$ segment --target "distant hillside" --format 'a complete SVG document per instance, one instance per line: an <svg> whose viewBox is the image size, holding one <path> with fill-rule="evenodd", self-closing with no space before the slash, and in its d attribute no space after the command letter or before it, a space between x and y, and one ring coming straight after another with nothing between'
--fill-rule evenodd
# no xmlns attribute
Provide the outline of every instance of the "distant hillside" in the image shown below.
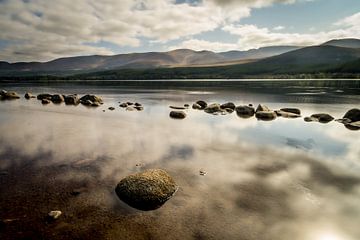
<svg viewBox="0 0 360 240"><path fill-rule="evenodd" d="M294 46L274 46L270 47L265 47L257 49L253 49L246 51L234 51L222 52L218 54L229 60L235 60L256 59L260 59L275 56L301 48L302 47Z"/></svg>
<svg viewBox="0 0 360 240"><path fill-rule="evenodd" d="M248 59L257 59L276 55L299 48L298 47L280 46L278 47L270 47L250 50L248 51L234 51L219 53L208 51L195 51L188 49L180 49L167 52L156 52L140 53L122 54L111 56L101 56L97 55L61 58L51 61L42 63L40 62L16 63L0 62L0 72L31 72L56 72L79 71L96 71L126 68L134 69L141 68L176 67L223 65L229 65L238 64Z"/></svg>
<svg viewBox="0 0 360 240"><path fill-rule="evenodd" d="M321 45L333 46L349 48L360 48L360 40L358 39L349 38L347 39L337 39L329 41Z"/></svg>

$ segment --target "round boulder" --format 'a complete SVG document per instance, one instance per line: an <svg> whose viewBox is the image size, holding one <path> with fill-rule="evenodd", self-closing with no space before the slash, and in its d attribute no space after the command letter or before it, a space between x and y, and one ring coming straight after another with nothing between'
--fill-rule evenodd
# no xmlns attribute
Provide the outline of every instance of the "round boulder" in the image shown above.
<svg viewBox="0 0 360 240"><path fill-rule="evenodd" d="M255 113L255 109L253 107L244 105L245 106L240 106L236 107L236 111L238 116L246 118L252 117Z"/></svg>
<svg viewBox="0 0 360 240"><path fill-rule="evenodd" d="M182 111L171 111L169 116L172 118L179 119L184 119L186 117L186 113Z"/></svg>
<svg viewBox="0 0 360 240"><path fill-rule="evenodd" d="M115 191L118 197L124 202L130 206L137 209L147 211L156 209L160 207L174 195L178 188L175 182L172 178L166 171L159 169L153 169L142 172L130 175L121 180L116 186Z"/></svg>
<svg viewBox="0 0 360 240"><path fill-rule="evenodd" d="M304 121L309 122L315 122L326 123L330 122L334 120L334 116L333 118L331 115L324 113L317 113L319 114L314 114L309 117L305 117L304 120Z"/></svg>
<svg viewBox="0 0 360 240"><path fill-rule="evenodd" d="M60 103L64 102L64 96L59 94L54 94L53 96L52 94L51 101L54 103Z"/></svg>
<svg viewBox="0 0 360 240"><path fill-rule="evenodd" d="M26 100L27 99L35 98L35 96L28 92L26 92L24 96Z"/></svg>
<svg viewBox="0 0 360 240"><path fill-rule="evenodd" d="M255 115L255 116L258 120L269 121L276 119L277 115L274 111L257 111Z"/></svg>
<svg viewBox="0 0 360 240"><path fill-rule="evenodd" d="M350 122L355 122L360 121L360 109L352 109L350 110L345 114L343 118L345 119L349 119L352 121Z"/></svg>
<svg viewBox="0 0 360 240"><path fill-rule="evenodd" d="M230 102L223 104L220 106L222 110L223 109L230 109L235 110L236 107L234 103Z"/></svg>
<svg viewBox="0 0 360 240"><path fill-rule="evenodd" d="M205 109L207 107L207 103L205 101L201 100L197 101L196 104L197 104L202 108L200 109Z"/></svg>
<svg viewBox="0 0 360 240"><path fill-rule="evenodd" d="M79 104L79 99L77 95L75 94L71 95L66 95L64 98L65 104L68 105L75 105Z"/></svg>

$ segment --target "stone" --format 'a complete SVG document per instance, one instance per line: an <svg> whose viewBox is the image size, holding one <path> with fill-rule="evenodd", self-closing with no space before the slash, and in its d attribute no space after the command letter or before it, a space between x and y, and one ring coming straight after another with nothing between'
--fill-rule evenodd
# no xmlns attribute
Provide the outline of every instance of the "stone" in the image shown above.
<svg viewBox="0 0 360 240"><path fill-rule="evenodd" d="M48 99L45 99L45 98L41 100L41 103L45 105L45 104L49 104L52 102Z"/></svg>
<svg viewBox="0 0 360 240"><path fill-rule="evenodd" d="M185 110L186 108L185 107L177 106L169 106L169 108L179 110Z"/></svg>
<svg viewBox="0 0 360 240"><path fill-rule="evenodd" d="M230 102L223 104L219 107L222 109L230 109L235 110L236 107L234 103Z"/></svg>
<svg viewBox="0 0 360 240"><path fill-rule="evenodd" d="M172 118L179 119L184 119L186 117L186 113L182 111L171 111L169 116Z"/></svg>
<svg viewBox="0 0 360 240"><path fill-rule="evenodd" d="M135 109L135 108L131 106L127 106L129 107L126 107L126 111L134 111Z"/></svg>
<svg viewBox="0 0 360 240"><path fill-rule="evenodd" d="M301 110L297 108L281 108L280 111L291 113L298 114L296 115L301 115Z"/></svg>
<svg viewBox="0 0 360 240"><path fill-rule="evenodd" d="M360 121L360 109L357 109L355 108L350 110L342 117L344 118L349 119L352 121L350 122L355 122Z"/></svg>
<svg viewBox="0 0 360 240"><path fill-rule="evenodd" d="M37 95L37 99L40 100L46 99L50 100L52 97L52 95L47 93L45 93Z"/></svg>
<svg viewBox="0 0 360 240"><path fill-rule="evenodd" d="M259 104L255 112L262 112L271 111L266 105L260 104Z"/></svg>
<svg viewBox="0 0 360 240"><path fill-rule="evenodd" d="M207 113L211 113L211 114L213 113L222 112L222 110L220 104L214 103L209 105L203 110Z"/></svg>
<svg viewBox="0 0 360 240"><path fill-rule="evenodd" d="M142 106L142 104L141 104L137 102L133 104L137 107Z"/></svg>
<svg viewBox="0 0 360 240"><path fill-rule="evenodd" d="M27 98L28 100L32 98L36 98L37 97L28 92L26 92L24 96L26 100Z"/></svg>
<svg viewBox="0 0 360 240"><path fill-rule="evenodd" d="M184 104L185 109L186 108L189 108L191 106L188 104Z"/></svg>
<svg viewBox="0 0 360 240"><path fill-rule="evenodd" d="M107 108L112 111L115 110L115 109L116 108L112 107Z"/></svg>
<svg viewBox="0 0 360 240"><path fill-rule="evenodd" d="M197 101L196 104L197 104L202 108L200 109L205 109L207 107L207 103L205 101L201 100Z"/></svg>
<svg viewBox="0 0 360 240"><path fill-rule="evenodd" d="M0 93L0 99L3 100L10 100L19 99L20 97L17 93L12 91L8 91L2 90Z"/></svg>
<svg viewBox="0 0 360 240"><path fill-rule="evenodd" d="M178 187L172 177L165 171L161 169L151 169L143 172L130 175L122 179L116 186L115 191L120 200L121 200L130 206L137 209L146 211L158 209L174 195L177 191Z"/></svg>
<svg viewBox="0 0 360 240"><path fill-rule="evenodd" d="M77 94L71 94L73 95L68 95L64 96L64 100L66 105L78 105L80 103L79 96L78 98Z"/></svg>
<svg viewBox="0 0 360 240"><path fill-rule="evenodd" d="M302 116L300 115L295 113L282 111L283 110L276 110L275 112L277 115L278 116L286 118L298 118Z"/></svg>
<svg viewBox="0 0 360 240"><path fill-rule="evenodd" d="M276 119L277 115L274 111L257 111L255 115L255 116L258 120L269 121Z"/></svg>
<svg viewBox="0 0 360 240"><path fill-rule="evenodd" d="M315 122L326 123L330 122L334 120L334 116L333 118L331 115L324 113L317 113L319 114L314 114L309 117L305 117L304 120L304 121L309 122Z"/></svg>
<svg viewBox="0 0 360 240"><path fill-rule="evenodd" d="M140 111L144 110L143 106L135 106L134 108L139 111Z"/></svg>
<svg viewBox="0 0 360 240"><path fill-rule="evenodd" d="M254 116L255 112L255 109L253 107L244 105L243 106L239 106L235 108L237 115L241 117L248 118Z"/></svg>
<svg viewBox="0 0 360 240"><path fill-rule="evenodd" d="M55 211L51 211L48 213L48 217L53 220L55 220L59 218L62 214L62 212L58 210L53 210Z"/></svg>
<svg viewBox="0 0 360 240"><path fill-rule="evenodd" d="M82 103L84 105L96 107L101 105L102 103L103 105L103 101L102 98L99 97L95 95L88 95L90 94L86 95L80 98L80 103Z"/></svg>
<svg viewBox="0 0 360 240"><path fill-rule="evenodd" d="M192 108L198 110L202 110L202 108L199 104L195 103L192 105Z"/></svg>
<svg viewBox="0 0 360 240"><path fill-rule="evenodd" d="M134 105L134 103L130 102L126 102L128 106Z"/></svg>
<svg viewBox="0 0 360 240"><path fill-rule="evenodd" d="M123 108L129 107L128 106L128 104L126 103L121 103L119 106Z"/></svg>
<svg viewBox="0 0 360 240"><path fill-rule="evenodd" d="M51 101L54 103L60 103L64 102L64 98L63 95L58 94L54 94L53 96L52 94Z"/></svg>

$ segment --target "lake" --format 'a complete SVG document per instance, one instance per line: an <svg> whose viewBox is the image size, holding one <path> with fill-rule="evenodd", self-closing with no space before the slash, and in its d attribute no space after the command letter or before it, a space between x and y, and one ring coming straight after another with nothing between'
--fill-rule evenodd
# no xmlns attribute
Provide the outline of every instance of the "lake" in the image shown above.
<svg viewBox="0 0 360 240"><path fill-rule="evenodd" d="M133 81L26 83L1 82L0 89L18 92L22 99L0 102L0 239L163 239L312 240L351 240L360 239L359 221L360 217L360 131L346 129L343 124L333 121L326 124L304 121L304 117L317 113L328 113L337 119L342 117L347 111L360 106L360 81L260 81ZM179 188L175 195L160 208L153 211L141 211L130 207L118 199L114 191L116 184L127 175L153 168L163 168L173 177ZM180 106L192 104L198 100L203 100L209 103L233 102L237 105L264 104L273 110L291 106L302 110L302 118L292 119L279 117L273 121L260 121L255 118L241 118L235 113L215 116L199 110L186 109L186 119L180 120L169 118L170 105ZM96 108L58 104L43 105L36 99L27 100L22 97L28 91L34 93L95 94L103 98L104 104ZM119 102L140 102L144 107L144 111L127 111L119 106ZM53 210L62 210L62 215L54 222L46 221L46 215ZM115 107L115 111L109 111L107 107ZM199 171L207 172L204 176Z"/></svg>

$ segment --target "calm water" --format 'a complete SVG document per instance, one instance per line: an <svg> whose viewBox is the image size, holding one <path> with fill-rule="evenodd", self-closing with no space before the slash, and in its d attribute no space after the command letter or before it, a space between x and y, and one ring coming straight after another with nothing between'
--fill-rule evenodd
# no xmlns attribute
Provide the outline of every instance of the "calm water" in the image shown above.
<svg viewBox="0 0 360 240"><path fill-rule="evenodd" d="M360 108L360 81L272 82L175 82L116 82L86 83L26 84L0 83L0 89L13 90L22 95L27 91L34 93L90 93L102 96L106 104L98 108L49 104L45 106L36 100L0 101L0 218L3 222L0 226L0 239L244 239L271 240L353 240L360 239L359 221L360 217L360 131L351 131L335 121L325 124L304 122L302 118L294 119L279 118L270 122L259 121L255 118L243 119L234 113L226 116L213 116L200 111L189 109L185 120L169 119L169 105L191 104L197 100L222 103L231 101L238 105L263 103L273 109L288 107L300 108L304 117L315 113L324 112L340 119L350 108ZM121 202L114 193L114 188L119 180L129 174L150 168L163 168L171 174L180 188L176 195L161 208L154 211L144 212L133 209ZM128 112L118 106L123 101L141 102L145 109L140 112ZM43 219L50 210L60 210L64 213L56 222L48 223ZM206 176L199 176L199 170L207 171ZM110 106L116 107L116 111L107 111ZM74 190L81 194L75 195Z"/></svg>

